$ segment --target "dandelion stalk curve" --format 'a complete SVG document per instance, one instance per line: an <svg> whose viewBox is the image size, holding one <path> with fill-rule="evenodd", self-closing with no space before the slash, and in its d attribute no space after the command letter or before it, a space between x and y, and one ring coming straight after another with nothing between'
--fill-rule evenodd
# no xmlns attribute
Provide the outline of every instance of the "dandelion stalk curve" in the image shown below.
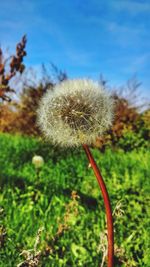
<svg viewBox="0 0 150 267"><path fill-rule="evenodd" d="M103 179L99 169L96 163L88 146L89 145L83 144L83 147L87 156L87 157L97 179L100 189L102 193L103 198L106 212L107 222L108 243L108 262L107 266L109 267L113 267L114 249L114 239L113 222L113 218L112 213L111 206L108 193Z"/></svg>

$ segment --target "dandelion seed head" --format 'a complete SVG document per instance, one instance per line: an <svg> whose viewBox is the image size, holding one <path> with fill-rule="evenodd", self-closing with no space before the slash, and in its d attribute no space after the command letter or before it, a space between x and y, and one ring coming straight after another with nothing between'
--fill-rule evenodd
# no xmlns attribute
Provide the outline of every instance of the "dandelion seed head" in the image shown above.
<svg viewBox="0 0 150 267"><path fill-rule="evenodd" d="M73 80L67 80L55 86L54 91L48 91L42 98L37 112L38 118L37 122L40 128L47 139L54 143L60 144L62 146L77 146L84 143L89 144L93 143L97 137L101 135L111 126L113 118L113 110L114 102L111 96L99 85L91 80L81 79Z"/></svg>
<svg viewBox="0 0 150 267"><path fill-rule="evenodd" d="M44 161L43 157L39 156L40 155L35 155L34 157L33 155L32 162L35 167L36 168L40 168L44 165Z"/></svg>

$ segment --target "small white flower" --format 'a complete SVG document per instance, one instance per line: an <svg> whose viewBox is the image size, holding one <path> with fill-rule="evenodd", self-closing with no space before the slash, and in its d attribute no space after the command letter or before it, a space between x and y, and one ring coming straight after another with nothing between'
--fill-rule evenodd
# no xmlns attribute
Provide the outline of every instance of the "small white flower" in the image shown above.
<svg viewBox="0 0 150 267"><path fill-rule="evenodd" d="M34 164L35 168L40 168L44 165L44 161L43 157L36 155L34 157L33 155L32 162Z"/></svg>
<svg viewBox="0 0 150 267"><path fill-rule="evenodd" d="M43 133L48 140L54 143L59 144L63 146L77 146L84 143L89 144L93 143L99 135L101 135L111 126L113 118L113 110L114 102L112 98L107 91L105 91L103 87L96 83L91 80L81 79L73 80L67 80L55 86L53 91L49 90L43 97L40 104L39 108L37 112L38 118L37 122Z"/></svg>

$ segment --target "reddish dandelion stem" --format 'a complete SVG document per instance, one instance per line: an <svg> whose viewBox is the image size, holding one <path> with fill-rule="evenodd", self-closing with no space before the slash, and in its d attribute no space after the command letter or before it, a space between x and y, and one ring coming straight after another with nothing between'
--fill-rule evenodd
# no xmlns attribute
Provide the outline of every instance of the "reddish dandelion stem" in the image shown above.
<svg viewBox="0 0 150 267"><path fill-rule="evenodd" d="M108 253L107 266L109 267L113 267L114 249L114 239L113 224L113 220L111 206L108 193L106 187L99 169L90 151L89 147L85 144L84 143L83 147L87 156L87 157L97 179L99 186L101 190L104 202L106 212L107 222L107 227L108 245Z"/></svg>

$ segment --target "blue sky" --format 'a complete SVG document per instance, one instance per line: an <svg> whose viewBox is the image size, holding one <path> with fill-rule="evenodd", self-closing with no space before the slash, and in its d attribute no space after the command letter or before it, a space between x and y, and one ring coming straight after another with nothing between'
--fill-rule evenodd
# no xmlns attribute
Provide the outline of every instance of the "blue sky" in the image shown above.
<svg viewBox="0 0 150 267"><path fill-rule="evenodd" d="M42 0L5 0L0 2L0 43L2 47L9 47L10 51L14 51L16 44L26 32L28 38L27 49L28 55L25 60L26 65L34 67L38 69L42 63L48 64L52 62L67 72L69 77L89 77L95 79L99 78L101 72L112 86L124 84L129 78L135 74L142 83L141 89L144 96L147 96L150 89L150 0L140 0Z"/></svg>

